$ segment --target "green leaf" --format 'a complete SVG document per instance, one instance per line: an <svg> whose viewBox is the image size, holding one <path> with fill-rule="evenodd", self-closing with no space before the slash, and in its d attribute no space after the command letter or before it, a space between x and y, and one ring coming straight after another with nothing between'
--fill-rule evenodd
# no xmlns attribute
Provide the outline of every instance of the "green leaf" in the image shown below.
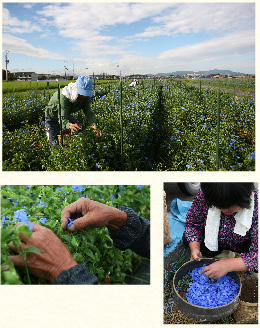
<svg viewBox="0 0 260 328"><path fill-rule="evenodd" d="M6 230L2 230L1 233L1 244L7 243L11 241L12 239L16 237L16 236L13 235L14 230L12 229L4 229Z"/></svg>
<svg viewBox="0 0 260 328"><path fill-rule="evenodd" d="M5 283L12 285L22 284L22 283L19 279L16 273L8 271L4 271L3 273L2 271L1 279L2 277L2 281L1 283L5 282L3 283L7 284Z"/></svg>
<svg viewBox="0 0 260 328"><path fill-rule="evenodd" d="M81 263L84 262L84 258L82 254L78 253L74 253L73 256L73 257L77 263Z"/></svg>
<svg viewBox="0 0 260 328"><path fill-rule="evenodd" d="M88 237L89 239L91 244L94 244L94 240L95 240L93 235L89 234L88 233Z"/></svg>
<svg viewBox="0 0 260 328"><path fill-rule="evenodd" d="M85 251L87 256L88 256L92 259L93 259L94 261L95 257L93 253L90 249L86 249Z"/></svg>
<svg viewBox="0 0 260 328"><path fill-rule="evenodd" d="M70 243L71 241L71 239L69 235L65 235L65 234L61 236L61 238L62 240L67 242Z"/></svg>
<svg viewBox="0 0 260 328"><path fill-rule="evenodd" d="M78 247L78 243L77 239L73 236L71 239L71 243L74 247Z"/></svg>
<svg viewBox="0 0 260 328"><path fill-rule="evenodd" d="M24 253L29 253L30 252L34 253L41 254L40 250L39 250L35 247L31 246L27 248L24 250Z"/></svg>
<svg viewBox="0 0 260 328"><path fill-rule="evenodd" d="M16 229L17 232L25 235L30 238L32 234L32 231L29 230L29 226L26 224L21 224L23 225L19 225Z"/></svg>

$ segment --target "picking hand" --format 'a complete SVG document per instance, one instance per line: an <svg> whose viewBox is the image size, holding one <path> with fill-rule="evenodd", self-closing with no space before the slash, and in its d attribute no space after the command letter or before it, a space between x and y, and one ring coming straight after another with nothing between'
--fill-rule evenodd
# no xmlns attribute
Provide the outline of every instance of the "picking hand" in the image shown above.
<svg viewBox="0 0 260 328"><path fill-rule="evenodd" d="M69 127L71 131L71 133L73 133L79 130L81 130L81 127L76 123L73 124L72 122L69 126Z"/></svg>
<svg viewBox="0 0 260 328"><path fill-rule="evenodd" d="M99 131L95 129L94 131L96 134L96 135L101 137L102 136L102 132Z"/></svg>
<svg viewBox="0 0 260 328"><path fill-rule="evenodd" d="M102 204L98 202L88 199L84 198L80 198L80 199L64 208L64 209L61 213L61 226L63 230L75 231L82 231L89 226L101 228L105 226L112 230L118 229L126 222L127 218L127 214L124 212L110 206ZM68 227L69 218L73 220L73 223Z"/></svg>
<svg viewBox="0 0 260 328"><path fill-rule="evenodd" d="M69 251L66 247L56 235L49 229L45 227L39 225L35 223L30 222L33 226L32 235L30 238L25 235L21 234L19 235L24 249L28 247L33 246L37 248L42 254L31 253L27 253L26 260L29 271L33 274L38 277L52 282L54 278L58 276L61 271L66 270L78 264L74 259ZM9 256L10 260L13 261L14 265L20 266L24 267L24 262L23 258L19 255L15 255L13 256ZM13 246L12 241L9 245L10 248L19 254L18 248ZM17 226L21 224L20 222Z"/></svg>
<svg viewBox="0 0 260 328"><path fill-rule="evenodd" d="M98 132L96 125L93 125L92 127L97 136L102 136L102 134L99 130Z"/></svg>

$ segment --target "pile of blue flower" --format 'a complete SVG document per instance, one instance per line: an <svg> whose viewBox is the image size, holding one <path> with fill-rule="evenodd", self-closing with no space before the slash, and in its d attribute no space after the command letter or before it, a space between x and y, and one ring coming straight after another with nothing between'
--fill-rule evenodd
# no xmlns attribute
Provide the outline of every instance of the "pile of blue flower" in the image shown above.
<svg viewBox="0 0 260 328"><path fill-rule="evenodd" d="M238 284L230 276L226 275L220 278L216 279L208 278L203 274L198 274L206 265L205 263L202 267L196 268L189 272L191 279L191 281L187 290L186 297L187 301L192 304L197 306L204 307L217 307L222 306L229 303L237 296L239 289Z"/></svg>

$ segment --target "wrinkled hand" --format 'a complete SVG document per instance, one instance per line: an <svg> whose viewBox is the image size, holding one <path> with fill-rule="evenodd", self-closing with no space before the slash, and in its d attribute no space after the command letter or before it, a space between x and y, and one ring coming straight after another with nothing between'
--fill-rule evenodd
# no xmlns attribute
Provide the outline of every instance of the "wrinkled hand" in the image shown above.
<svg viewBox="0 0 260 328"><path fill-rule="evenodd" d="M29 271L33 274L38 277L52 282L54 278L58 276L61 271L66 270L78 264L73 258L69 251L66 247L56 235L49 229L34 223L29 222L33 225L32 235L30 238L22 234L19 235L24 249L31 246L37 247L41 254L31 253L27 253L26 260ZM24 266L24 262L22 257L18 255L13 256L9 256L10 260L13 261L14 265L20 266ZM11 242L9 245L10 248L19 254L19 251ZM21 224L20 222L17 226Z"/></svg>
<svg viewBox="0 0 260 328"><path fill-rule="evenodd" d="M102 204L98 202L88 199L84 198L80 198L80 199L64 208L64 209L61 213L61 226L63 230L76 231L82 231L89 226L101 228L105 226L112 230L119 229L127 220L127 214L124 212L110 206ZM68 218L72 219L73 223L68 227Z"/></svg>
<svg viewBox="0 0 260 328"><path fill-rule="evenodd" d="M72 122L69 126L69 128L71 131L71 133L73 133L79 130L81 130L81 127L76 123L73 124Z"/></svg>
<svg viewBox="0 0 260 328"><path fill-rule="evenodd" d="M202 257L202 254L199 249L197 249L192 251L191 250L191 254L190 261L196 260L194 261L200 261Z"/></svg>
<svg viewBox="0 0 260 328"><path fill-rule="evenodd" d="M204 276L209 276L207 277L212 278L216 279L221 277L228 273L227 267L224 262L220 260L213 263L208 266L205 267L198 273L203 274L204 272Z"/></svg>

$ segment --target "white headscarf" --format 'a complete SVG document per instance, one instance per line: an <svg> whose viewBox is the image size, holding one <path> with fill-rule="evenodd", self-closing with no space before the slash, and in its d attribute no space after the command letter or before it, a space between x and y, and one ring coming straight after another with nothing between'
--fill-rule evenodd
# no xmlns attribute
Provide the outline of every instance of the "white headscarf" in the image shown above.
<svg viewBox="0 0 260 328"><path fill-rule="evenodd" d="M78 95L76 83L69 83L67 87L66 85L62 90L62 94L68 98L72 103L76 101L78 97Z"/></svg>
<svg viewBox="0 0 260 328"><path fill-rule="evenodd" d="M209 208L206 222L205 231L205 246L211 251L218 251L218 237L221 215L221 211L215 207ZM234 229L234 233L239 234L237 235L245 236L247 232L250 228L252 224L252 221L254 209L254 193L252 193L251 198L250 205L249 209L245 208L241 208L235 215L236 223Z"/></svg>

